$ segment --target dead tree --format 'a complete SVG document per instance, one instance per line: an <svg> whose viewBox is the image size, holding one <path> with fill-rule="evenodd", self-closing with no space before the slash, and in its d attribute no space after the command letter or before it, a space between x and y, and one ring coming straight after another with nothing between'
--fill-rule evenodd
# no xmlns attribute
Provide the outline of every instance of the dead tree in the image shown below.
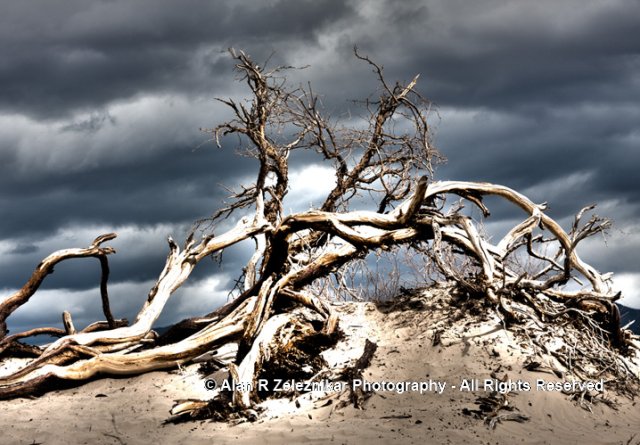
<svg viewBox="0 0 640 445"><path fill-rule="evenodd" d="M258 160L258 172L254 183L241 186L226 206L196 226L181 248L170 238L167 262L133 323L112 318L106 289L107 257L114 249L100 246L116 234L99 236L89 248L54 252L39 265L26 286L0 304L0 350L4 355L23 354L34 358L10 374L0 377L0 398L10 398L45 390L55 380L86 380L96 375L136 374L179 366L224 345L237 344L237 352L223 361L233 382L253 382L273 354L315 334L331 335L339 323L323 296L309 293L309 286L370 252L405 244L420 254L430 255L446 278L500 315L506 324L532 320L540 324L568 315L587 320L617 358L637 344L628 331L621 329L610 275L602 275L578 256L577 247L582 240L607 229L610 222L594 217L583 225L584 208L568 232L543 212L545 208L506 186L484 183L428 180L441 156L431 145L427 116L430 104L415 91L418 75L406 84L388 85L381 67L356 51L354 55L372 67L380 86L379 97L361 102L366 113L360 128L345 127L323 115L318 99L310 87L288 88L285 73L289 67L265 68L256 64L245 53L230 51L236 71L252 93L248 101L220 100L232 110L234 118L209 130L215 143L232 134L241 139L243 153ZM55 263L73 257L98 257L103 267L102 295L105 319L77 332L68 313L63 314L65 329L41 328L8 336L4 320L31 297ZM254 239L255 251L243 271L240 294L229 303L202 316L179 323L168 335L158 338L152 328L174 291L182 285L200 261L240 242ZM292 151L310 150L335 167L335 185L319 208L287 215L282 203L289 190L289 158ZM447 206L446 199L453 196L478 207L488 216L482 197L496 195L523 210L523 220L495 245L483 238L473 220L464 214L460 206ZM258 401L256 392L237 389L230 398L235 409L248 410ZM448 259L446 248L470 258L478 268L461 272ZM42 333L61 337L44 348L28 346L19 340ZM375 211L351 211L352 203L364 195L374 198ZM518 270L513 260L523 255L536 260L540 266L535 270ZM215 236L210 229L228 217L237 218L235 227ZM177 414L199 412L208 404L191 402L176 407ZM569 291L564 286L572 279L583 284L580 291ZM612 372L633 372L616 368Z"/></svg>

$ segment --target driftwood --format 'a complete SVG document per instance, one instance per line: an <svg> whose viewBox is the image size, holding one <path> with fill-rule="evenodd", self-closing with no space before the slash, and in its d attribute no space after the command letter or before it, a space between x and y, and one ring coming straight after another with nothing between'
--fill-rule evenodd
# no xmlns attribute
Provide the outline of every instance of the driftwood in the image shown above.
<svg viewBox="0 0 640 445"><path fill-rule="evenodd" d="M322 333L329 336L338 330L338 320L322 296L310 294L308 286L373 251L406 244L418 254L429 255L444 276L500 314L506 324L533 320L540 324L570 315L583 319L599 332L600 346L619 355L637 344L628 331L621 329L610 276L599 273L579 257L576 248L581 241L608 228L609 222L595 217L583 225L581 220L590 207L580 212L569 232L544 213L545 208L510 188L495 184L453 181L429 182L426 175L439 155L430 145L424 100L414 91L417 77L406 85L389 86L384 80L382 68L356 52L356 56L373 66L383 89L379 100L364 102L371 115L367 130L339 129L319 114L317 99L310 89L287 90L277 76L284 68L261 68L243 53L230 52L253 95L250 104L224 100L235 114L235 119L210 130L216 141L228 134L238 134L250 143L247 153L257 159L260 167L255 183L234 194L231 203L206 220L200 221L181 249L171 238L165 266L132 324L111 316L106 281L108 274L107 256L116 251L100 245L116 237L113 233L98 237L89 248L59 251L44 259L23 289L0 303L0 353L7 355L22 351L35 357L21 368L0 378L0 398L22 396L46 389L55 380L83 381L94 376L132 374L177 367L231 342L239 345L234 359L226 363L232 381L252 385L272 354L284 350L303 337ZM7 336L5 320L15 309L26 302L57 262L76 257L98 257L103 271L101 286L105 319L77 333L69 312L63 313L64 329L42 328ZM220 309L177 325L170 335L159 339L151 329L174 291L185 282L198 262L242 241L254 238L256 248L239 281L239 295ZM302 149L313 150L336 167L336 184L319 209L285 215L282 203L288 191L289 153ZM482 237L476 223L458 207L448 208L445 200L452 195L478 207L488 216L482 197L499 196L523 210L523 220L495 245ZM220 219L250 207L254 211L225 233L214 235L209 231ZM259 400L254 389L234 391L230 402L237 410L251 410ZM365 191L378 199L376 211L348 211L352 199ZM29 347L19 340L44 333L61 337L45 348ZM180 404L174 411L180 415L197 413L211 405L192 401ZM519 270L512 264L520 254L539 261L537 270ZM473 269L459 271L451 255L462 255L476 264ZM394 119L403 119L414 131L396 135ZM581 291L568 291L563 286L574 278L585 283ZM634 375L630 368L617 367L613 372ZM290 140L282 140L283 130L295 132ZM539 247L552 246L557 253L549 255ZM204 233L196 242L198 230Z"/></svg>

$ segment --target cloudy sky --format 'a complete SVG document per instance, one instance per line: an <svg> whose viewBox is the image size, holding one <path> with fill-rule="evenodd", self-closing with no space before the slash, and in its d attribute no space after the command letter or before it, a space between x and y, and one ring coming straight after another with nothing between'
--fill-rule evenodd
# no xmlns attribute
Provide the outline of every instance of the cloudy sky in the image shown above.
<svg viewBox="0 0 640 445"><path fill-rule="evenodd" d="M273 52L272 62L311 66L292 75L292 83L310 80L332 116L356 112L350 100L375 94L376 82L368 66L353 58L353 45L383 65L389 80L408 80L420 72L419 90L436 105L431 122L437 145L449 162L436 171L437 179L486 180L514 187L540 202L549 201L551 215L568 224L570 216L586 204L599 203L599 212L616 221L610 235L585 244L581 253L600 270L616 272L617 286L625 291L624 304L640 308L640 221L640 0L469 1L455 0L314 0L226 1L204 0L33 0L26 2L0 1L0 298L21 287L41 258L59 248L87 246L96 235L116 230L110 292L115 315L133 317L165 262L167 235L181 239L191 222L214 211L227 192L220 185L230 186L249 179L255 166L250 160L237 159L231 146L217 150L198 129L212 126L230 116L214 97L243 97L243 86L234 80L231 61L223 50L232 45L263 61ZM98 261L77 260L60 264L38 295L9 319L11 328L58 324L61 311L69 308L79 326L99 318ZM203 312L225 300L229 284L238 273L244 253L242 248L229 252L222 267L206 262L172 301L160 324ZM328 168L299 162L293 168L292 206L311 204L330 181ZM492 224L496 227L516 222L518 216L498 208ZM317 185L304 180L317 177Z"/></svg>

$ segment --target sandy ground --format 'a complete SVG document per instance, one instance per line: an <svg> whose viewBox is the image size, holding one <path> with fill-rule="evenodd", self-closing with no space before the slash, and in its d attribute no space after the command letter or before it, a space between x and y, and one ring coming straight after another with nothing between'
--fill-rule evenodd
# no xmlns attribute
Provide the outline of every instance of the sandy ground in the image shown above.
<svg viewBox="0 0 640 445"><path fill-rule="evenodd" d="M296 409L293 402L271 402L270 415L255 422L233 426L207 421L163 425L176 399L207 397L202 378L197 375L194 366L171 372L155 372L139 377L97 380L76 388L49 393L37 399L21 399L0 402L0 444L161 444L170 443L211 444L238 443L242 444L319 443L354 444L402 443L475 444L640 444L640 408L634 401L617 398L617 411L604 404L591 405L592 412L583 409L560 392L539 391L535 389L536 379L559 380L550 373L531 372L521 368L526 355L511 335L490 322L466 325L460 324L442 334L440 345L432 346L434 332L451 315L445 310L420 310L382 311L371 303L339 305L347 340L326 355L331 364L360 356L366 338L378 343L378 348L371 367L364 374L369 382L431 382L448 385L444 391L409 392L378 391L367 401L364 411L350 407L335 411L335 403L322 407L327 402L311 402L304 396L298 401L300 408ZM481 390L461 391L459 386L463 379L491 379L491 374L531 383L531 390L511 393L506 397L516 412L530 417L524 424L506 420L491 430L482 420L463 413L463 409L475 410L477 397L490 394Z"/></svg>

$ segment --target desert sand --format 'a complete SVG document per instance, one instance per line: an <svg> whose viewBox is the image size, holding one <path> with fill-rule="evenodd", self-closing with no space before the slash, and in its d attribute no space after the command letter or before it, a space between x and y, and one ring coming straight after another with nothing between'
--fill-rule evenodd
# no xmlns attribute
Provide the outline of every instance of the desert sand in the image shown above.
<svg viewBox="0 0 640 445"><path fill-rule="evenodd" d="M527 349L495 320L467 317L450 325L455 309L436 303L406 305L392 310L369 303L336 303L346 337L334 350L326 352L327 362L336 367L360 356L367 338L379 346L371 365L364 373L368 382L433 382L431 390L402 392L378 390L368 399L363 410L348 407L336 410L336 396L312 401L307 393L295 401L283 400L266 401L268 408L257 421L234 425L210 421L164 424L176 399L202 399L210 396L195 365L168 372L155 372L136 377L99 379L74 388L54 391L33 399L19 399L0 402L0 444L213 444L238 443L242 444L319 443L356 444L398 443L405 444L518 444L640 444L640 407L632 400L607 393L607 397L616 403L615 408L603 403L580 405L560 391L541 391L534 387L538 378L552 383L562 380L550 372L533 372L522 368L528 356ZM492 377L530 383L531 389L510 392L505 396L512 412L528 417L526 422L502 421L491 428L481 419L470 414L478 408L477 398L491 393L480 388L460 390L462 381L493 379ZM6 373L10 363L0 366L0 373ZM440 394L436 384L447 386ZM439 340L433 343L437 331Z"/></svg>

